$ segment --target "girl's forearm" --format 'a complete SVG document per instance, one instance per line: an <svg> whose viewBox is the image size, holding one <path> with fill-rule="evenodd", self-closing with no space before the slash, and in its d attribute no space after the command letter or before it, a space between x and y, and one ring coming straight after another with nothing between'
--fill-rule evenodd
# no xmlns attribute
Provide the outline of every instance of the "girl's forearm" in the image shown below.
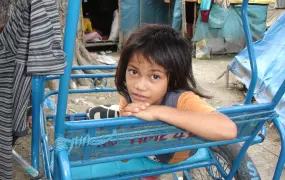
<svg viewBox="0 0 285 180"><path fill-rule="evenodd" d="M207 113L201 113L182 110L177 109L165 106L159 106L156 113L157 119L173 125L183 129L189 132L191 132L198 136L211 140L225 140L234 139L237 135L237 128L235 123L233 122L226 116L217 112Z"/></svg>

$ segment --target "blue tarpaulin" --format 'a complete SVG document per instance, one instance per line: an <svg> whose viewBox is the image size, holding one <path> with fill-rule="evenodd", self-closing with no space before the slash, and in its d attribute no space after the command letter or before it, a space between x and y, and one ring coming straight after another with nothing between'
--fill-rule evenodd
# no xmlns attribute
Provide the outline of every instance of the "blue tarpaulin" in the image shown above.
<svg viewBox="0 0 285 180"><path fill-rule="evenodd" d="M257 102L262 103L270 102L277 91L281 84L285 79L285 14L283 14L270 28L264 35L263 39L254 43L254 49L256 54L256 58L258 73L258 79L254 94ZM251 72L247 49L243 49L233 60L231 66L231 70L235 75L239 77L248 88L250 83L251 77ZM280 117L281 122L285 128L285 97L284 95L276 109L277 113L281 116Z"/></svg>
<svg viewBox="0 0 285 180"><path fill-rule="evenodd" d="M175 29L179 31L181 30L182 22L182 0L176 0L170 1L170 4L166 3L162 0L120 0L120 32L123 34L128 34L134 31L140 27L146 24L166 24L170 25Z"/></svg>
<svg viewBox="0 0 285 180"><path fill-rule="evenodd" d="M213 4L209 17L209 22L207 23L201 22L201 13L199 13L195 34L192 40L197 42L205 39L208 40L221 40L225 43L220 44L214 43L213 47L219 45L221 50L228 53L236 53L241 51L245 46L245 38L243 30L243 26L241 16L241 5L233 5L226 9L217 4ZM267 6L261 5L248 5L248 14L250 27L252 35L254 41L261 39L263 35L266 30L266 20Z"/></svg>

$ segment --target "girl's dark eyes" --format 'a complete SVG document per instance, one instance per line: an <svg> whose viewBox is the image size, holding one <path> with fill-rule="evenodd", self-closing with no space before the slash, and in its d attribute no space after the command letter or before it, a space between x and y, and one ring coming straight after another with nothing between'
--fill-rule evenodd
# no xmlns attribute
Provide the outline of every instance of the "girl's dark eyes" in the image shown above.
<svg viewBox="0 0 285 180"><path fill-rule="evenodd" d="M132 69L128 69L127 72L129 72L131 74L136 75L138 72L136 70Z"/></svg>
<svg viewBox="0 0 285 180"><path fill-rule="evenodd" d="M160 78L160 76L158 75L152 75L152 77L151 78L155 80L161 79Z"/></svg>
<svg viewBox="0 0 285 180"><path fill-rule="evenodd" d="M127 68L127 72L131 74L132 75L137 75L138 73L138 71L134 69L130 69L132 68L128 69ZM151 76L152 81L153 80L157 80L161 78L159 75L154 74L152 75Z"/></svg>

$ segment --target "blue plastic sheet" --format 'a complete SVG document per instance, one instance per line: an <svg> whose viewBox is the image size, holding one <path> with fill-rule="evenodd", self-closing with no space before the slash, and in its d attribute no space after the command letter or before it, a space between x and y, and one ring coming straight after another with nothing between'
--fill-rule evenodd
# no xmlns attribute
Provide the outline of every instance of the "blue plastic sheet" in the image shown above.
<svg viewBox="0 0 285 180"><path fill-rule="evenodd" d="M277 91L281 84L285 79L285 17L284 13L270 28L264 35L263 39L254 43L254 48L256 55L257 66L258 72L258 79L254 94L257 102L262 103L270 102ZM235 75L239 77L248 88L250 83L251 77L251 72L247 49L243 49L233 60L231 66L231 70ZM276 109L277 113L281 116L280 117L281 122L285 128L285 97L284 95Z"/></svg>
<svg viewBox="0 0 285 180"><path fill-rule="evenodd" d="M141 21L142 25L145 24L168 24L169 22L169 14L168 16L169 8L169 4L164 2L165 1L149 0L142 0L141 9L142 11L141 16Z"/></svg>
<svg viewBox="0 0 285 180"><path fill-rule="evenodd" d="M239 49L234 52L238 52L245 47L245 39L242 22L241 15L241 6L237 5L228 7L230 9L226 9L216 4L213 4L212 9L209 16L209 22L205 23L201 22L201 13L199 13L197 24L194 36L192 40L197 42L206 39L210 39L221 38L225 40L225 44L230 43L235 44ZM252 34L253 40L260 40L266 30L266 20L267 6L257 5L249 5L248 10L249 22Z"/></svg>
<svg viewBox="0 0 285 180"><path fill-rule="evenodd" d="M120 30L122 34L128 33L131 32L140 27L140 0L121 0L120 3Z"/></svg>
<svg viewBox="0 0 285 180"><path fill-rule="evenodd" d="M204 10L210 10L211 4L212 3L211 0L202 0L200 6L200 10L206 11Z"/></svg>
<svg viewBox="0 0 285 180"><path fill-rule="evenodd" d="M162 0L120 0L120 34L128 34L134 31L144 24L166 24L170 25L177 30L181 30L182 22L182 0L174 0L170 1L170 4L166 3Z"/></svg>
<svg viewBox="0 0 285 180"><path fill-rule="evenodd" d="M55 113L56 113L56 107L55 100L49 97L46 99L45 100L43 103L43 107L47 108L51 110Z"/></svg>
<svg viewBox="0 0 285 180"><path fill-rule="evenodd" d="M178 31L182 30L181 29L182 21L182 0L176 0L174 6L173 16L172 23L172 28L173 28Z"/></svg>

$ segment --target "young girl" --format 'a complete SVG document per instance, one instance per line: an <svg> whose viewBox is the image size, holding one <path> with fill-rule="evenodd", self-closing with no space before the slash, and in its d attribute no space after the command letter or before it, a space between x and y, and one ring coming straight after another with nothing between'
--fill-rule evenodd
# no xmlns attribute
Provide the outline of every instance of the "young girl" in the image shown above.
<svg viewBox="0 0 285 180"><path fill-rule="evenodd" d="M235 138L237 134L237 126L228 117L218 112L199 97L208 97L200 93L196 88L196 83L193 74L192 68L191 49L187 41L182 38L180 34L168 26L156 25L147 25L132 34L124 45L118 65L115 81L118 90L121 95L120 104L120 116L134 116L149 121L153 121L160 120L210 140L227 140ZM190 151L181 152L158 156L158 161L171 164L185 160L191 155Z"/></svg>

